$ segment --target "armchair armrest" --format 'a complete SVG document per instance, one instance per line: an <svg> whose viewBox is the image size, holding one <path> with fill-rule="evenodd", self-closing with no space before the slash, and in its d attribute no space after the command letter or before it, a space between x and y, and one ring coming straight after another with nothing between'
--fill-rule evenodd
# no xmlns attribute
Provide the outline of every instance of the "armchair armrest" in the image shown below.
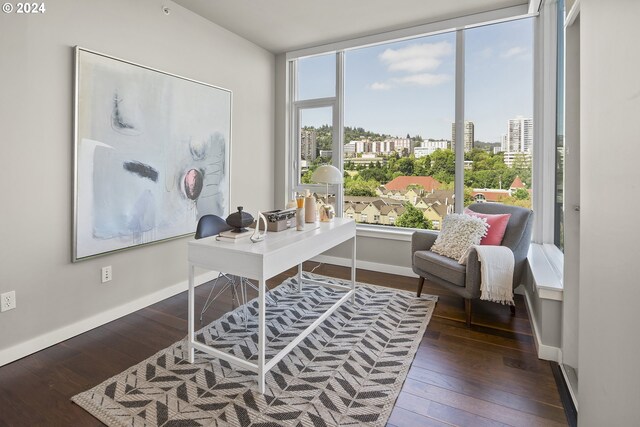
<svg viewBox="0 0 640 427"><path fill-rule="evenodd" d="M472 247L469 252L466 265L465 287L467 291L471 298L478 298L480 295L481 275L480 270L480 264L477 253L476 249Z"/></svg>
<svg viewBox="0 0 640 427"><path fill-rule="evenodd" d="M439 233L429 230L424 231L417 231L413 233L411 243L411 252L412 254L419 250L429 250L435 241Z"/></svg>

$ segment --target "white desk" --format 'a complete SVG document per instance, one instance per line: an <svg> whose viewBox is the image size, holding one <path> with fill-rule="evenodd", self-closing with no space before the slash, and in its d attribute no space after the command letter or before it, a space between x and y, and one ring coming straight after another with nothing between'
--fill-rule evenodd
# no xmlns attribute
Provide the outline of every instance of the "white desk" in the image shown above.
<svg viewBox="0 0 640 427"><path fill-rule="evenodd" d="M268 233L264 241L254 244L248 239L233 243L218 241L213 237L188 241L189 282L188 299L188 330L189 362L194 363L194 350L197 349L258 374L258 386L261 393L265 392L265 374L342 304L350 297L355 302L355 292L356 226L353 219L336 218L331 222L323 223L317 228L296 232L295 228L284 231ZM288 345L271 359L265 361L265 302L266 280L298 264L298 292L302 282L302 262L322 253L346 241L351 241L352 260L350 286L332 285L305 279L305 281L341 289L347 291L343 297L333 305ZM257 280L259 292L258 301L259 308L258 323L258 363L256 364L221 351L195 340L194 319L194 275L196 267L217 271Z"/></svg>

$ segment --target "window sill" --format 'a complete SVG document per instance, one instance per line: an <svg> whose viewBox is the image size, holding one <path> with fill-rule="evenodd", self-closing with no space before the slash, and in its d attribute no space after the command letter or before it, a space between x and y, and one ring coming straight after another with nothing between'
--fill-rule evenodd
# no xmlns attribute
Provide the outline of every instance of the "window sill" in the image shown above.
<svg viewBox="0 0 640 427"><path fill-rule="evenodd" d="M362 224L357 224L357 237L370 237L377 238L400 241L411 241L411 236L415 230L411 229L401 229L394 227L379 226Z"/></svg>
<svg viewBox="0 0 640 427"><path fill-rule="evenodd" d="M532 274L534 289L538 294L541 299L545 299L563 301L563 254L558 248L550 244L538 244L532 243L527 257L530 270Z"/></svg>

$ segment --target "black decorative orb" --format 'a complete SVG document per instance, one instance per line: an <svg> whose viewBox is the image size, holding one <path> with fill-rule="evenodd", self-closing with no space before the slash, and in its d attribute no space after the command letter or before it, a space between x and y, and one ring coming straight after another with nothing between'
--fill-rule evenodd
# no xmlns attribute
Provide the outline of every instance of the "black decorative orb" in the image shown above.
<svg viewBox="0 0 640 427"><path fill-rule="evenodd" d="M238 211L231 214L226 218L226 221L229 226L234 227L233 232L244 232L248 230L245 227L253 223L254 219L251 214L244 212L242 206L238 206Z"/></svg>

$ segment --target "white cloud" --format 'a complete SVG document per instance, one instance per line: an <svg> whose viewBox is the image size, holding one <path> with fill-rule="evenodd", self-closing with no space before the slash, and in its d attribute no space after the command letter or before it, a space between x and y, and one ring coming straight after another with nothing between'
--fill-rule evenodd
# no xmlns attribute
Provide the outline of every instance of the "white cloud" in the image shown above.
<svg viewBox="0 0 640 427"><path fill-rule="evenodd" d="M478 53L479 56L484 59L488 59L492 57L493 56L493 52L492 48L488 47L486 47Z"/></svg>
<svg viewBox="0 0 640 427"><path fill-rule="evenodd" d="M391 89L391 85L387 83L381 82L374 82L374 83L370 85L370 89L375 90L387 90Z"/></svg>
<svg viewBox="0 0 640 427"><path fill-rule="evenodd" d="M451 80L451 76L447 74L440 74L423 73L419 74L415 74L399 78L392 79L395 83L406 85L433 86L436 86Z"/></svg>
<svg viewBox="0 0 640 427"><path fill-rule="evenodd" d="M501 55L502 58L510 58L522 55L526 52L526 49L522 47L518 46L508 49L505 53L504 51Z"/></svg>
<svg viewBox="0 0 640 427"><path fill-rule="evenodd" d="M389 71L403 71L411 73L416 73L422 71L432 71L438 68L442 63L444 58L453 53L453 47L449 42L443 41L444 42L418 44L412 45L399 49L387 49L379 55L379 59L387 65Z"/></svg>

